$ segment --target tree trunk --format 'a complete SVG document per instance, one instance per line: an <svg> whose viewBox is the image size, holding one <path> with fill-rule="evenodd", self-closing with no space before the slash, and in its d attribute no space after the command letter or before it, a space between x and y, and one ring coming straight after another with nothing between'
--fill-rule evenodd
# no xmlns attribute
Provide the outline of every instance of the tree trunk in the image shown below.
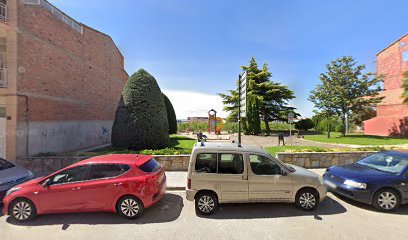
<svg viewBox="0 0 408 240"><path fill-rule="evenodd" d="M330 116L328 116L327 120L328 118L328 125L327 138L330 138L331 127L331 123Z"/></svg>
<svg viewBox="0 0 408 240"><path fill-rule="evenodd" d="M264 114L263 118L265 125L266 133L268 136L270 132L269 121L267 114L266 115L265 111L263 111L263 116Z"/></svg>
<svg viewBox="0 0 408 240"><path fill-rule="evenodd" d="M346 135L346 120L345 116L343 116L341 117L342 125L342 137L345 137Z"/></svg>

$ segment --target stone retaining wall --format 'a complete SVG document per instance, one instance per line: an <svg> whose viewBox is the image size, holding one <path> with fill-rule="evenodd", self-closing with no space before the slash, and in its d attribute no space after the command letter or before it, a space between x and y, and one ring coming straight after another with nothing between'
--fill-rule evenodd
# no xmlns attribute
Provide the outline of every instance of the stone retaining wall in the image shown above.
<svg viewBox="0 0 408 240"><path fill-rule="evenodd" d="M375 152L311 152L309 153L277 153L277 157L283 162L296 165L307 168L324 168L332 166L353 163L360 159ZM16 161L17 164L30 170L37 175L48 174L82 160L89 158L90 157L30 157L26 158L18 158ZM187 171L190 155L157 155L153 157L163 165L166 171Z"/></svg>
<svg viewBox="0 0 408 240"><path fill-rule="evenodd" d="M277 153L277 158L286 163L297 165L306 168L326 168L332 166L348 164L354 163L360 159L369 155L370 155L376 152L369 152L365 151L365 152L359 151L361 152L314 152L300 153L302 152L296 153Z"/></svg>

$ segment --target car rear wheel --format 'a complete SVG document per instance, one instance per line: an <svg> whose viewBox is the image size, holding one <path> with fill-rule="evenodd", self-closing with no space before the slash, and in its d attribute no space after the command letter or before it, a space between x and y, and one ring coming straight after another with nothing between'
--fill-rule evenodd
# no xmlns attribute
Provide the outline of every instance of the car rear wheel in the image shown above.
<svg viewBox="0 0 408 240"><path fill-rule="evenodd" d="M30 200L26 199L17 199L10 204L10 208L9 212L12 219L19 222L26 222L31 220L37 216L36 209L34 205Z"/></svg>
<svg viewBox="0 0 408 240"><path fill-rule="evenodd" d="M205 215L209 215L215 212L218 207L218 199L215 194L214 194L210 192L202 192L197 195L195 200L196 210L197 211L201 214Z"/></svg>
<svg viewBox="0 0 408 240"><path fill-rule="evenodd" d="M118 213L123 217L127 219L135 219L142 215L142 214L144 210L144 206L142 202L137 198L133 196L125 196L118 201L117 208Z"/></svg>
<svg viewBox="0 0 408 240"><path fill-rule="evenodd" d="M317 206L319 203L319 198L317 193L316 190L312 189L303 189L296 194L296 200L295 198L296 204L296 206L304 210L309 211L314 210Z"/></svg>
<svg viewBox="0 0 408 240"><path fill-rule="evenodd" d="M374 207L382 211L386 212L390 212L396 209L400 204L400 199L399 195L395 190L391 189L385 189L379 191L374 195L373 202Z"/></svg>

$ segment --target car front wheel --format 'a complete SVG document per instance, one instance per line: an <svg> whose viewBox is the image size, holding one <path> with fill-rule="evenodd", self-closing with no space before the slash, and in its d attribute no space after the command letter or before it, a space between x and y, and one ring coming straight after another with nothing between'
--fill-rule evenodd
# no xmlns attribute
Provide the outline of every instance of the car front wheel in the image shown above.
<svg viewBox="0 0 408 240"><path fill-rule="evenodd" d="M318 195L314 189L306 189L299 191L296 195L296 200L295 198L296 203L296 207L297 206L302 209L308 211L314 210L317 206L319 202L319 199Z"/></svg>
<svg viewBox="0 0 408 240"><path fill-rule="evenodd" d="M390 212L396 209L400 204L400 199L399 195L395 190L389 189L385 189L379 191L374 195L373 202L374 207L382 211L386 212Z"/></svg>
<svg viewBox="0 0 408 240"><path fill-rule="evenodd" d="M10 208L9 212L12 219L19 222L26 222L31 220L36 217L37 213L36 214L36 209L34 205L30 200L26 199L18 199L14 201L13 201L10 207Z"/></svg>
<svg viewBox="0 0 408 240"><path fill-rule="evenodd" d="M118 201L117 208L118 213L123 217L129 219L135 219L140 216L141 216L144 210L144 206L142 202L137 198L133 196L125 196Z"/></svg>
<svg viewBox="0 0 408 240"><path fill-rule="evenodd" d="M205 215L209 215L215 212L215 211L218 207L218 199L215 194L214 194L210 192L202 192L197 195L195 201L196 210L201 214Z"/></svg>

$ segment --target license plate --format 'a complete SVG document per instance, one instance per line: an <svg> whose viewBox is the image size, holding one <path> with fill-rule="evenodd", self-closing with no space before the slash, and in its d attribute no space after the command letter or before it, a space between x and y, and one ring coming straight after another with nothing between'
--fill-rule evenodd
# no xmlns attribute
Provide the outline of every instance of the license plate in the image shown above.
<svg viewBox="0 0 408 240"><path fill-rule="evenodd" d="M333 189L337 188L337 185L334 183L330 181L326 180L324 182L326 186L327 186Z"/></svg>

